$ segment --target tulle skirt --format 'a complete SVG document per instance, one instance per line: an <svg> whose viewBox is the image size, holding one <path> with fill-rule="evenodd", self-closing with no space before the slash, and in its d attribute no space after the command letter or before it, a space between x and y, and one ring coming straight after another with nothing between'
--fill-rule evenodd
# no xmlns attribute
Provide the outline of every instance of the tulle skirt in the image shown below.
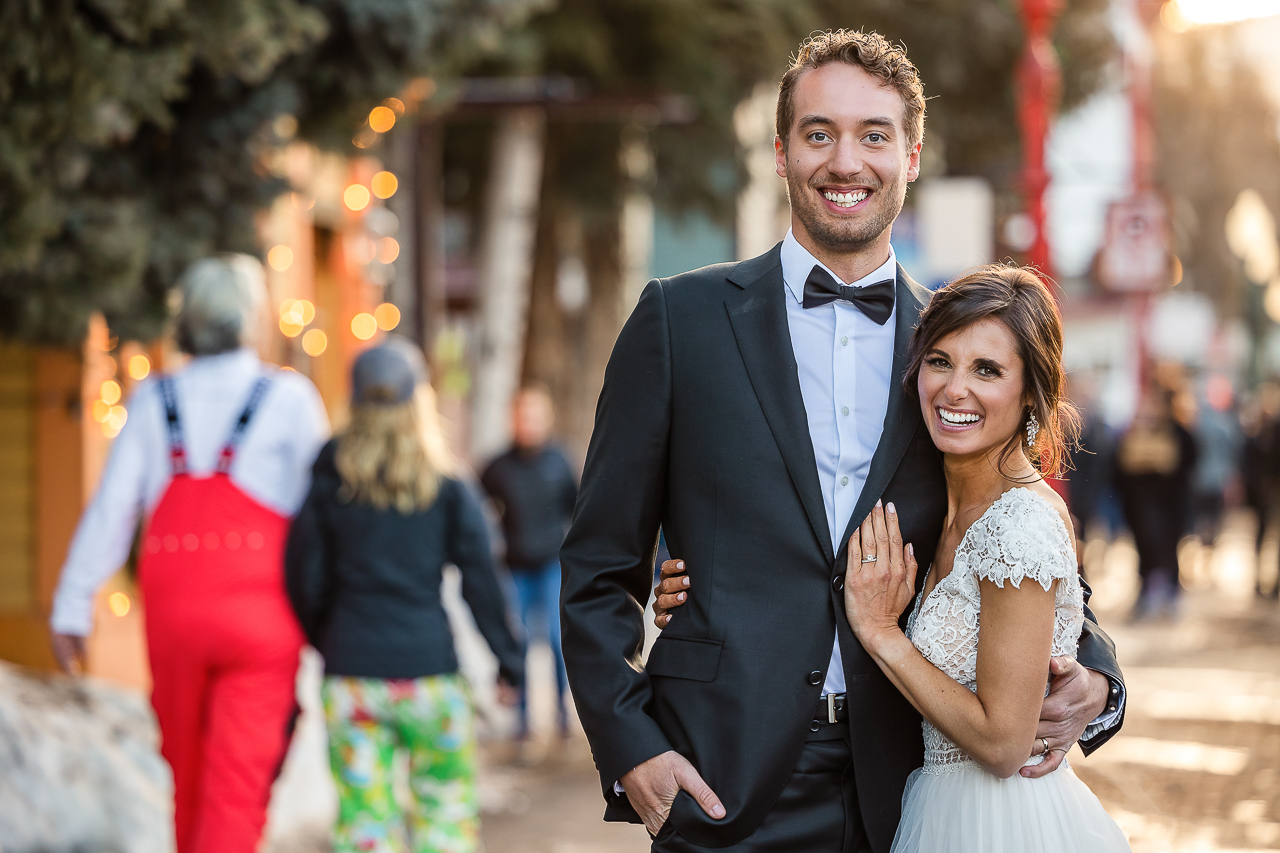
<svg viewBox="0 0 1280 853"><path fill-rule="evenodd" d="M1131 850L1124 835L1089 788L1065 764L1043 778L1031 779L1017 775L1001 780L972 764L929 775L918 769L909 779L904 794L901 820L890 853L1127 853Z"/></svg>

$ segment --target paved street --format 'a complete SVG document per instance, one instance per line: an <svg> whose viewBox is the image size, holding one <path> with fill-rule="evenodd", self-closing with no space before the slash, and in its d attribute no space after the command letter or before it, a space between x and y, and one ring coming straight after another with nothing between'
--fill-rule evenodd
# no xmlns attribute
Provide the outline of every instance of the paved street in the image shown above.
<svg viewBox="0 0 1280 853"><path fill-rule="evenodd" d="M1185 549L1184 566L1195 566L1196 587L1186 593L1182 617L1176 622L1126 624L1126 614L1136 592L1136 556L1128 542L1091 543L1088 553L1099 616L1117 643L1129 686L1129 706L1124 732L1089 760L1074 751L1069 759L1130 837L1135 853L1180 853L1280 849L1280 606L1253 598L1252 519L1240 513L1230 517L1215 550ZM536 646L533 654L535 727L543 736L518 749L496 737L486 743L482 786L485 850L495 853L631 853L647 849L645 832L638 827L602 823L602 802L589 752L580 732L566 744L550 737L552 714L549 656ZM490 671L461 614L455 613L455 624L462 623L464 664L478 685L488 682ZM322 767L319 744L313 740L305 811L315 813ZM501 709L490 711L487 726L497 733L511 724ZM1264 549L1264 562L1275 563L1276 543ZM318 847L278 844L273 853Z"/></svg>

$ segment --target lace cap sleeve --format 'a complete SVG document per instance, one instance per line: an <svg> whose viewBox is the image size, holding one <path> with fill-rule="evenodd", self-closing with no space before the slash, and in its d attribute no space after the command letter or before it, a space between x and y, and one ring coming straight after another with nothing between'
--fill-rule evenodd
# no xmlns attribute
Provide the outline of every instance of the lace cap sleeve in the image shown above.
<svg viewBox="0 0 1280 853"><path fill-rule="evenodd" d="M1055 580L1074 576L1077 571L1074 543L1059 513L1044 499L1029 489L1015 488L1002 495L975 525L971 563L978 578L992 581L1002 589L1006 580L1018 589L1024 578L1031 578L1048 591Z"/></svg>

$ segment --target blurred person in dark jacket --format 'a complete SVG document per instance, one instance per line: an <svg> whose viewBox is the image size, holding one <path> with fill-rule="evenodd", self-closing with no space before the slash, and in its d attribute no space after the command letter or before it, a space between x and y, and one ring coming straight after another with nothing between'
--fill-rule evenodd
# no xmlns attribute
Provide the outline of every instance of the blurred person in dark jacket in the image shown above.
<svg viewBox="0 0 1280 853"><path fill-rule="evenodd" d="M1259 387L1254 399L1244 406L1241 413L1242 440L1240 462L1244 504L1254 511L1257 520L1255 544L1256 568L1255 591L1259 597L1280 598L1280 575L1273 579L1268 587L1264 581L1262 546L1268 530L1274 523L1274 511L1280 477L1280 419L1277 415L1277 404L1280 400L1280 389L1270 382Z"/></svg>
<svg viewBox="0 0 1280 853"><path fill-rule="evenodd" d="M1152 386L1144 392L1132 423L1117 442L1115 461L1116 484L1139 557L1140 596L1134 611L1135 618L1156 615L1174 615L1179 589L1178 544L1189 529L1190 486L1197 455L1196 443L1192 435L1174 416L1172 395L1165 389Z"/></svg>
<svg viewBox="0 0 1280 853"><path fill-rule="evenodd" d="M559 734L568 735L567 678L562 652L559 603L561 574L558 554L572 518L578 488L571 466L563 453L549 442L555 412L549 393L541 386L527 386L518 392L512 404L513 447L489 463L480 480L492 499L501 518L506 548L506 563L509 568L521 620L528 638L544 637L550 646L555 666ZM528 736L527 692L520 692L518 737Z"/></svg>
<svg viewBox="0 0 1280 853"><path fill-rule="evenodd" d="M322 693L329 736L330 762L341 802L333 840L336 852L424 850L461 853L477 850L479 826L474 725L470 692L461 674L441 594L443 566L455 564L461 572L462 592L480 631L498 659L498 698L510 704L523 680L524 650L506 622L506 604L492 564L489 537L479 502L460 479L441 430L422 355L408 342L393 338L355 361L350 426L322 449L314 467L311 490L291 530L285 559L289 594L308 639L324 656L326 673ZM413 805L404 813L393 795L394 757L407 751Z"/></svg>

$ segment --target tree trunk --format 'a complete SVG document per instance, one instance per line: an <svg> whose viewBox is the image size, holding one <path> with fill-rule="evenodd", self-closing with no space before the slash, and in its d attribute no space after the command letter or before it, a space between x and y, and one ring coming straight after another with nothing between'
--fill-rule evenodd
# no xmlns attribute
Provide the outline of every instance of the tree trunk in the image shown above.
<svg viewBox="0 0 1280 853"><path fill-rule="evenodd" d="M543 159L544 115L538 108L523 107L510 110L499 120L492 151L492 166L486 201L484 230L478 273L480 291L479 342L473 403L471 458L480 464L503 450L510 441L509 403L518 387L523 356Z"/></svg>

